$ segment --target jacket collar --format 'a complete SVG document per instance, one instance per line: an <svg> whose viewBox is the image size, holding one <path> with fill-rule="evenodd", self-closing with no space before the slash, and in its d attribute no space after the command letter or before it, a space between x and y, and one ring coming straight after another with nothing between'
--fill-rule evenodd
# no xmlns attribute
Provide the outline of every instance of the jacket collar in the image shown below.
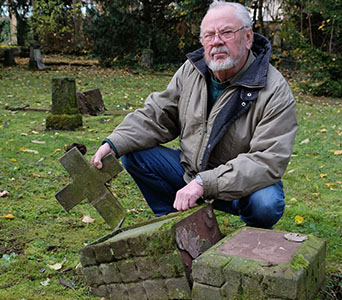
<svg viewBox="0 0 342 300"><path fill-rule="evenodd" d="M267 81L267 77L268 67L270 59L271 49L271 44L267 38L257 33L254 33L254 39L251 51L253 53L250 53L247 62L241 71L235 76L233 81L235 81L233 84L237 86L245 86L251 88L260 88L265 86ZM206 78L210 77L209 71L204 59L204 47L188 54L187 53L187 57L202 75ZM251 61L254 55L255 59Z"/></svg>

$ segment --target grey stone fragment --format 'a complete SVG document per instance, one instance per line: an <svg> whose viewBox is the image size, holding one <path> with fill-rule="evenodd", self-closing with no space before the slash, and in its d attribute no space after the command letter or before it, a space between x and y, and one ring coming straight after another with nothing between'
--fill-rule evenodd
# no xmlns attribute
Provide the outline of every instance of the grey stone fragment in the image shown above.
<svg viewBox="0 0 342 300"><path fill-rule="evenodd" d="M122 282L121 276L116 263L110 263L108 264L101 264L99 267L100 272L102 273L103 279L103 280L106 284L111 283L118 283Z"/></svg>
<svg viewBox="0 0 342 300"><path fill-rule="evenodd" d="M166 279L167 280L165 280L168 292L169 299L191 299L191 292L188 280L184 275L183 277Z"/></svg>
<svg viewBox="0 0 342 300"><path fill-rule="evenodd" d="M86 283L91 286L96 286L100 285L104 283L102 277L102 275L98 267L96 266L92 266L88 267L84 267L83 271L85 278Z"/></svg>
<svg viewBox="0 0 342 300"><path fill-rule="evenodd" d="M136 262L132 259L128 259L126 260L118 261L117 264L118 269L123 282L126 283L133 282L137 282L139 279L138 272L135 263Z"/></svg>
<svg viewBox="0 0 342 300"><path fill-rule="evenodd" d="M143 281L143 285L145 289L147 296L148 300L169 300L168 293L164 279L158 279L156 280L147 280Z"/></svg>
<svg viewBox="0 0 342 300"><path fill-rule="evenodd" d="M125 285L123 284L110 284L109 287L110 300L129 300L129 297L127 289Z"/></svg>

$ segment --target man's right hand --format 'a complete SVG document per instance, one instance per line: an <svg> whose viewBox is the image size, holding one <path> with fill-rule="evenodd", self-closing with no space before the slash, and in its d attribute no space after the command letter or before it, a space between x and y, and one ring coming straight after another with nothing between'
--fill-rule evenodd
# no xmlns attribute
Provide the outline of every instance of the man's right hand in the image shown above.
<svg viewBox="0 0 342 300"><path fill-rule="evenodd" d="M113 151L108 143L103 143L105 144L101 145L95 154L91 159L90 164L96 166L96 168L101 169L103 165L102 166L102 161L101 161L104 156Z"/></svg>

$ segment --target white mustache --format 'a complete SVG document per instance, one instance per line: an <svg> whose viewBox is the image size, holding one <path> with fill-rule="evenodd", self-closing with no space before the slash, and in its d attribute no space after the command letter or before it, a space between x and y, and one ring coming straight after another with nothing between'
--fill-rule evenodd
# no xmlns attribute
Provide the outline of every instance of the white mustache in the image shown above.
<svg viewBox="0 0 342 300"><path fill-rule="evenodd" d="M230 55L229 49L225 46L220 46L222 47L218 47L212 48L211 52L210 50L210 55L213 56L213 54L220 52L228 53L227 54L229 57Z"/></svg>

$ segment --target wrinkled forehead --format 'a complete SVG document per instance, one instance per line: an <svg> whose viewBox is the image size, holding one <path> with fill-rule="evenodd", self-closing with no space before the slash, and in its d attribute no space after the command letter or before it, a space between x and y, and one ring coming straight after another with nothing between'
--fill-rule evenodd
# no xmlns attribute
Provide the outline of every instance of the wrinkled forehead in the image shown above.
<svg viewBox="0 0 342 300"><path fill-rule="evenodd" d="M237 17L235 7L229 6L219 6L221 7L216 7L209 10L207 14L205 16L202 23L202 32L210 31L214 31L222 29L234 29L242 25L242 21Z"/></svg>

